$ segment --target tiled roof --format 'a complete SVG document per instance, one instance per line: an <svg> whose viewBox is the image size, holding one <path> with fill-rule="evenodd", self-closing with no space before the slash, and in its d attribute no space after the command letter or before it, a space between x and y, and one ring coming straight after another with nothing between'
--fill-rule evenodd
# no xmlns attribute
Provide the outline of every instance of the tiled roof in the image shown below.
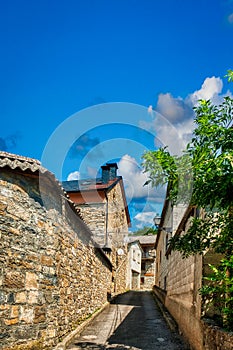
<svg viewBox="0 0 233 350"><path fill-rule="evenodd" d="M32 158L30 158L21 156L13 154L6 152L2 152L1 150L0 155L0 167L2 167L2 168L6 166L10 167L12 169L20 168L22 171L26 171L27 169L33 172L40 171L41 173L45 173L49 171L40 165L42 164L37 160Z"/></svg>
<svg viewBox="0 0 233 350"><path fill-rule="evenodd" d="M104 183L101 178L93 179L79 180L67 181L63 181L62 184L63 187L68 194L72 192L94 191L103 191L107 192L113 188L117 183L121 183L120 184L122 191L123 198L125 209L127 220L129 227L131 224L131 222L128 208L125 196L124 187L122 183L122 176L116 176L116 178L108 181L107 183Z"/></svg>
<svg viewBox="0 0 233 350"><path fill-rule="evenodd" d="M101 190L107 190L114 186L118 181L122 179L121 175L116 177L116 178L105 183L102 182L101 178L93 179L66 181L62 181L62 185L66 192L77 192L82 191Z"/></svg>
<svg viewBox="0 0 233 350"><path fill-rule="evenodd" d="M41 165L41 162L35 159L22 156L6 152L0 151L0 168L8 167L13 170L18 169L24 172L29 171L34 173L38 173L45 174L53 181L54 181L71 206L84 222L85 221L81 215L80 210L74 202L70 200L69 196L61 185L61 183L55 178L54 174L49 171Z"/></svg>
<svg viewBox="0 0 233 350"><path fill-rule="evenodd" d="M140 243L141 244L154 244L156 239L156 235L144 235L142 236L129 236L129 240L130 242L137 241L137 239Z"/></svg>

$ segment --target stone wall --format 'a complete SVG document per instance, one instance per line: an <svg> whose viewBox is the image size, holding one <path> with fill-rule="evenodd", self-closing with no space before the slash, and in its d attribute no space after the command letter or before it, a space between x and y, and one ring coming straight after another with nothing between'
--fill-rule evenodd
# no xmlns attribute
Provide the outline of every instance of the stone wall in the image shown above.
<svg viewBox="0 0 233 350"><path fill-rule="evenodd" d="M1 169L0 180L0 326L0 342L2 350L29 350L50 349L79 324L85 318L103 305L110 293L112 281L111 264L103 251L92 246L91 235L90 231L61 193L58 185L45 176L44 180L39 189L39 175L28 172ZM47 205L42 205L43 200Z"/></svg>
<svg viewBox="0 0 233 350"><path fill-rule="evenodd" d="M201 312L201 298L198 291L201 286L202 274L202 256L192 256L184 260L179 252L173 252L168 257L168 266L166 280L166 296L165 305L178 324L180 330L191 345L194 350L202 350L202 331L200 322Z"/></svg>
<svg viewBox="0 0 233 350"><path fill-rule="evenodd" d="M107 236L106 229L107 231L106 220L106 211L107 207L106 202L101 203L79 204L78 206L80 210L82 215L85 219L85 221L88 226L92 232L94 241L99 245L103 247L103 246L107 244Z"/></svg>
<svg viewBox="0 0 233 350"><path fill-rule="evenodd" d="M128 234L128 226L122 189L122 180L119 180L114 186L107 190L103 202L84 204L78 204L77 206L80 210L84 218L86 223L93 233L95 242L97 242L101 247L105 246L112 249L108 256L112 263L113 267L113 272L112 295L113 295L125 292L126 288L127 270L127 248L124 239ZM119 255L118 253L119 249L123 250L125 254Z"/></svg>
<svg viewBox="0 0 233 350"><path fill-rule="evenodd" d="M145 283L141 284L141 288L147 290L151 290L153 288L154 284L154 273L153 275L145 274L144 275L144 282Z"/></svg>
<svg viewBox="0 0 233 350"><path fill-rule="evenodd" d="M118 234L119 235L114 238L117 239L122 240L121 232L122 233L128 233L128 226L126 213L125 208L126 203L124 203L123 196L123 189L122 180L121 180L117 182L117 183L108 193L107 195L108 199L108 230L109 232L113 232Z"/></svg>
<svg viewBox="0 0 233 350"><path fill-rule="evenodd" d="M113 247L110 256L111 261L113 265L113 280L112 291L112 295L123 293L126 291L127 268L127 250L125 246L121 248L123 252L121 256L118 253L118 249L115 247Z"/></svg>
<svg viewBox="0 0 233 350"><path fill-rule="evenodd" d="M199 289L202 284L202 256L198 255L189 257L184 259L178 251L171 250L170 253L167 253L167 233L165 230L161 230L159 238L157 242L157 257L156 262L157 268L156 281L156 285L164 290L166 296L164 302L166 307L177 323L181 332L191 345L192 349L199 350L203 349L203 337L200 319L201 319L201 297L199 293ZM185 234L190 226L190 220L188 217L184 225L181 234ZM178 224L178 216L181 220L180 214L184 210L181 208L177 212L176 225L175 223L176 229ZM170 218L171 212L171 208L168 208L167 216Z"/></svg>
<svg viewBox="0 0 233 350"><path fill-rule="evenodd" d="M202 320L203 338L203 348L206 350L217 350L215 349L222 350L232 350L233 346L233 333L227 332L215 325L209 320Z"/></svg>
<svg viewBox="0 0 233 350"><path fill-rule="evenodd" d="M164 242L165 242L165 238L166 232L161 230L159 240L157 241L156 254L156 265L155 284L159 287L165 289L164 287L165 277L167 276L168 270L168 262L165 255L166 251L166 248Z"/></svg>

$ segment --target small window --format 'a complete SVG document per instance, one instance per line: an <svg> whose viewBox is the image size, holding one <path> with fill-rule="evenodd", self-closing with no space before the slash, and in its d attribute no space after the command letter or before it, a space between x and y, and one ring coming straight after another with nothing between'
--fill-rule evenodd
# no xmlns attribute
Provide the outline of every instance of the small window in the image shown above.
<svg viewBox="0 0 233 350"><path fill-rule="evenodd" d="M167 251L169 245L168 241L169 243L168 235L167 233L166 237L165 244L166 249L165 247L166 251Z"/></svg>
<svg viewBox="0 0 233 350"><path fill-rule="evenodd" d="M164 280L164 288L166 291L167 287L167 277L165 275Z"/></svg>
<svg viewBox="0 0 233 350"><path fill-rule="evenodd" d="M136 252L137 251L133 250L133 259L135 262L136 258Z"/></svg>

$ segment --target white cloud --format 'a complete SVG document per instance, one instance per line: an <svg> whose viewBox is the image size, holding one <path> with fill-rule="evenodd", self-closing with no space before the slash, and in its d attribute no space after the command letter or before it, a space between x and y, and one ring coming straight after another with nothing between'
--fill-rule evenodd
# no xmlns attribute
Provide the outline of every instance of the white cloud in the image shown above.
<svg viewBox="0 0 233 350"><path fill-rule="evenodd" d="M143 213L139 213L133 218L139 222L136 224L137 228L142 228L144 226L149 226L154 224L153 219L155 217L156 213L154 212L141 212Z"/></svg>
<svg viewBox="0 0 233 350"><path fill-rule="evenodd" d="M68 181L77 180L81 179L80 178L80 172L79 171L75 171L71 173L70 173L67 178Z"/></svg>
<svg viewBox="0 0 233 350"><path fill-rule="evenodd" d="M179 98L175 98L169 93L165 93L167 94L159 94L156 110L157 111L161 114L165 116L172 124L176 124L181 122L185 119L189 118L192 114L192 109L185 102L182 98L178 97Z"/></svg>
<svg viewBox="0 0 233 350"><path fill-rule="evenodd" d="M232 96L231 92L222 93L223 85L221 78L212 76L214 77L207 77L204 81L200 89L195 91L187 96L186 98L174 97L171 93L161 94L159 95L157 104L155 108L156 113L153 113L154 118L152 122L144 122L142 120L140 124L144 129L156 131L155 146L168 146L170 153L180 155L185 146L191 139L194 126L194 114L193 107L197 105L199 99L211 100L214 104L218 104L222 103L224 96Z"/></svg>
<svg viewBox="0 0 233 350"><path fill-rule="evenodd" d="M170 123L166 121L159 117L160 121L159 124L156 128L155 146L168 146L168 149L171 154L175 154L180 155L185 146L190 140L192 136L192 133L194 126L193 118L190 118L179 123L174 126Z"/></svg>
<svg viewBox="0 0 233 350"><path fill-rule="evenodd" d="M124 180L124 183L127 197L132 198L137 198L144 197L148 196L148 186L143 186L147 180L148 179L146 175L139 167L135 159L135 158L132 157L126 154L121 159L118 164L118 174L122 176Z"/></svg>
<svg viewBox="0 0 233 350"><path fill-rule="evenodd" d="M213 103L218 104L222 102L223 96L220 95L222 91L223 87L223 83L221 79L218 77L213 77L215 76L211 77L212 78L207 77L201 87L202 88L198 90L188 96L187 101L189 98L193 106L197 104L199 99L211 100Z"/></svg>
<svg viewBox="0 0 233 350"><path fill-rule="evenodd" d="M126 154L121 159L118 164L118 174L122 176L123 178L126 194L128 202L132 199L138 199L143 198L156 201L161 203L164 199L164 189L157 189L153 188L149 185L143 186L148 179L148 177L139 166L134 158Z"/></svg>

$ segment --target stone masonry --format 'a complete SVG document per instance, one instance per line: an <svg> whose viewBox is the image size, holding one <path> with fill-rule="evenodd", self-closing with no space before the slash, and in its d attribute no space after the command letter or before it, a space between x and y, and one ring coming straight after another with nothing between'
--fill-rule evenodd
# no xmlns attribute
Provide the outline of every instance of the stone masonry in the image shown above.
<svg viewBox="0 0 233 350"><path fill-rule="evenodd" d="M63 185L70 197L80 211L87 225L91 231L95 242L106 251L113 267L113 272L112 295L121 293L126 290L127 260L127 244L129 217L127 205L124 192L123 179L116 174L117 165L112 163L102 167L102 177L97 180L93 179L68 182L70 181L63 182ZM110 178L111 173L114 169L114 177Z"/></svg>
<svg viewBox="0 0 233 350"><path fill-rule="evenodd" d="M85 222L88 226L94 235L94 238L95 242L101 246L104 246L106 241L106 203L104 202L105 203L84 204L79 204L78 207L79 208L82 215L85 218Z"/></svg>
<svg viewBox="0 0 233 350"><path fill-rule="evenodd" d="M172 250L168 244L171 234L185 234L189 227L193 209L191 207L186 210L184 216L184 207L172 207L170 202L165 202L159 232L156 241L157 260L156 263L157 270L156 277L156 286L155 291L157 295L165 305L178 324L180 330L191 345L194 350L202 350L203 339L201 323L200 321L201 315L201 298L199 291L202 281L202 255L191 256L185 259L182 256L180 252Z"/></svg>
<svg viewBox="0 0 233 350"><path fill-rule="evenodd" d="M22 165L18 165L14 159L8 163L18 166L14 169L8 166L1 168L0 179L0 316L0 350L29 350L50 349L78 325L83 320L105 303L111 291L112 279L112 264L102 250L91 245L91 233L54 179L46 173L43 176L43 183L39 188L39 180L38 171L34 172ZM25 162L20 160L20 164Z"/></svg>

